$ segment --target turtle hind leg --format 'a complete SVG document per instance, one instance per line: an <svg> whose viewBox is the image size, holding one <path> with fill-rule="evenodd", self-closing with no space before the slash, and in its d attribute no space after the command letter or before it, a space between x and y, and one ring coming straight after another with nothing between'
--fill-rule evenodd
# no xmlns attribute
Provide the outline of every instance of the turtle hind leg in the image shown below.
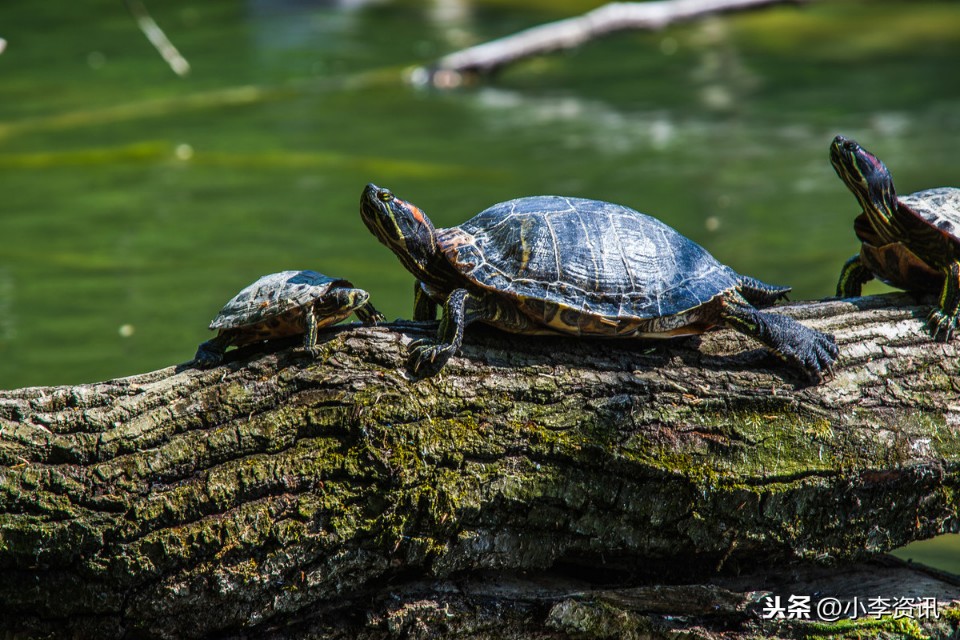
<svg viewBox="0 0 960 640"><path fill-rule="evenodd" d="M752 277L739 275L739 282L738 289L741 295L752 305L756 307L763 307L770 306L781 300L787 299L787 294L793 289L790 287L770 285Z"/></svg>
<svg viewBox="0 0 960 640"><path fill-rule="evenodd" d="M225 351L227 347L233 344L232 336L228 333L221 332L214 338L204 342L199 345L193 360L194 364L201 368L211 368L220 364L223 360Z"/></svg>
<svg viewBox="0 0 960 640"><path fill-rule="evenodd" d="M768 347L780 358L803 371L812 381L819 381L829 372L839 352L833 337L805 326L789 317L759 311L751 306L739 296L728 296L724 301L721 317L726 325L754 338Z"/></svg>
<svg viewBox="0 0 960 640"><path fill-rule="evenodd" d="M934 340L945 342L950 340L958 325L958 315L960 315L960 262L955 261L945 268L945 279L938 306L931 311L927 320L927 326Z"/></svg>
<svg viewBox="0 0 960 640"><path fill-rule="evenodd" d="M836 296L842 298L858 297L862 295L862 286L867 282L873 279L874 275L863 263L859 254L857 254L847 260L842 269L838 282L836 292Z"/></svg>

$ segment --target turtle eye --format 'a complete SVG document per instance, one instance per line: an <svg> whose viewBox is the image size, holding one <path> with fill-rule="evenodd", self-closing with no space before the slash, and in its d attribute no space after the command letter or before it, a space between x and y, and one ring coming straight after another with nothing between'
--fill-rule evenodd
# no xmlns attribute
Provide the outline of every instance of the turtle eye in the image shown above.
<svg viewBox="0 0 960 640"><path fill-rule="evenodd" d="M384 189L378 193L378 197L381 201L386 202L390 202L394 197L392 193L388 190Z"/></svg>

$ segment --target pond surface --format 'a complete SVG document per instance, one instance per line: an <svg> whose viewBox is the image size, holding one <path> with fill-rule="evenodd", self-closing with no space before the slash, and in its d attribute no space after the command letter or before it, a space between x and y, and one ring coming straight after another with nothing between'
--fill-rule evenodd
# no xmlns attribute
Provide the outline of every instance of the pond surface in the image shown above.
<svg viewBox="0 0 960 640"><path fill-rule="evenodd" d="M75 383L125 376L187 361L208 334L206 326L228 297L264 273L305 267L348 278L367 290L387 317L410 317L412 279L361 224L357 204L362 187L371 180L420 205L440 227L458 223L495 202L523 195L554 193L612 200L660 217L742 273L794 287L793 299L832 296L840 266L858 249L851 225L858 208L827 162L827 147L837 132L857 139L888 162L901 192L960 183L960 2L823 1L713 19L657 32L621 34L571 53L529 60L478 86L448 93L413 88L403 81L405 70L463 46L584 11L600 3L544 0L328 1L148 2L148 7L193 68L186 78L176 77L142 35L120 1L0 3L0 36L7 41L0 68L0 388ZM936 556L960 572L960 563L947 547Z"/></svg>

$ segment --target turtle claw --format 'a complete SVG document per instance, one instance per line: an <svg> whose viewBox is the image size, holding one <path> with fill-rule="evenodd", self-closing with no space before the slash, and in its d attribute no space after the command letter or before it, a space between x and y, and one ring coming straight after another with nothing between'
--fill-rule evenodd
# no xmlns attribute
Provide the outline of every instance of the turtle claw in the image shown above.
<svg viewBox="0 0 960 640"><path fill-rule="evenodd" d="M439 372L457 350L450 345L439 344L426 340L418 340L410 344L410 353L408 361L408 367L415 376L419 378L431 377Z"/></svg>
<svg viewBox="0 0 960 640"><path fill-rule="evenodd" d="M790 354L796 359L797 363L805 372L811 382L818 383L828 377L832 377L834 365L839 355L839 349L832 335L823 333L804 327L812 334L807 339L805 352Z"/></svg>
<svg viewBox="0 0 960 640"><path fill-rule="evenodd" d="M934 308L927 317L927 327L933 340L940 342L948 342L951 338L958 324L958 319L957 315L949 315L939 308Z"/></svg>
<svg viewBox="0 0 960 640"><path fill-rule="evenodd" d="M815 383L825 378L833 376L833 366L839 356L839 348L832 334L825 334L821 333L813 350L816 356L816 362L814 366L807 369ZM813 373L809 372L813 369Z"/></svg>
<svg viewBox="0 0 960 640"><path fill-rule="evenodd" d="M387 321L386 317L381 313L368 304L366 307L356 310L355 313L358 318L364 326L373 326L384 323Z"/></svg>
<svg viewBox="0 0 960 640"><path fill-rule="evenodd" d="M833 336L813 329L800 324L790 322L791 330L796 338L790 341L779 345L775 352L779 357L803 371L807 379L814 385L833 375L833 367L839 355L839 349Z"/></svg>

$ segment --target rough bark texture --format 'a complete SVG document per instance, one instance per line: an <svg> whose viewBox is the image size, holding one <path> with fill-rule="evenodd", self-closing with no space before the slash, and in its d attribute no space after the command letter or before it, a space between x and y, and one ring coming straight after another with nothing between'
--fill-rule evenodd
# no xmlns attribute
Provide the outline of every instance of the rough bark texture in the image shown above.
<svg viewBox="0 0 960 640"><path fill-rule="evenodd" d="M903 567L877 567L875 553L958 528L960 473L960 348L929 341L922 320L929 308L902 294L783 307L778 311L836 335L842 354L832 380L809 387L751 340L726 329L679 341L625 342L519 337L471 327L463 350L438 377L413 383L404 372L405 344L429 329L412 323L326 332L320 358L311 361L283 344L240 350L219 368L201 372L186 365L101 384L0 391L0 631L108 636L187 637L273 633L277 637L461 637L550 638L650 637L686 629L707 637L816 633L790 623L758 620L758 593L843 592L834 577L847 574L872 597L867 577L886 578L887 593L938 597L942 604L960 598L957 583ZM957 610L945 608L923 633L946 636L956 628ZM876 632L893 632L896 621L883 619ZM787 561L802 565L774 578Z"/></svg>
<svg viewBox="0 0 960 640"><path fill-rule="evenodd" d="M671 24L699 19L716 14L757 9L780 4L798 4L806 0L663 0L647 2L611 2L580 16L536 26L521 32L446 55L431 67L416 69L410 79L416 84L431 84L439 88L453 88L463 83L465 76L487 75L525 58L577 47L589 41L624 30L659 30Z"/></svg>

